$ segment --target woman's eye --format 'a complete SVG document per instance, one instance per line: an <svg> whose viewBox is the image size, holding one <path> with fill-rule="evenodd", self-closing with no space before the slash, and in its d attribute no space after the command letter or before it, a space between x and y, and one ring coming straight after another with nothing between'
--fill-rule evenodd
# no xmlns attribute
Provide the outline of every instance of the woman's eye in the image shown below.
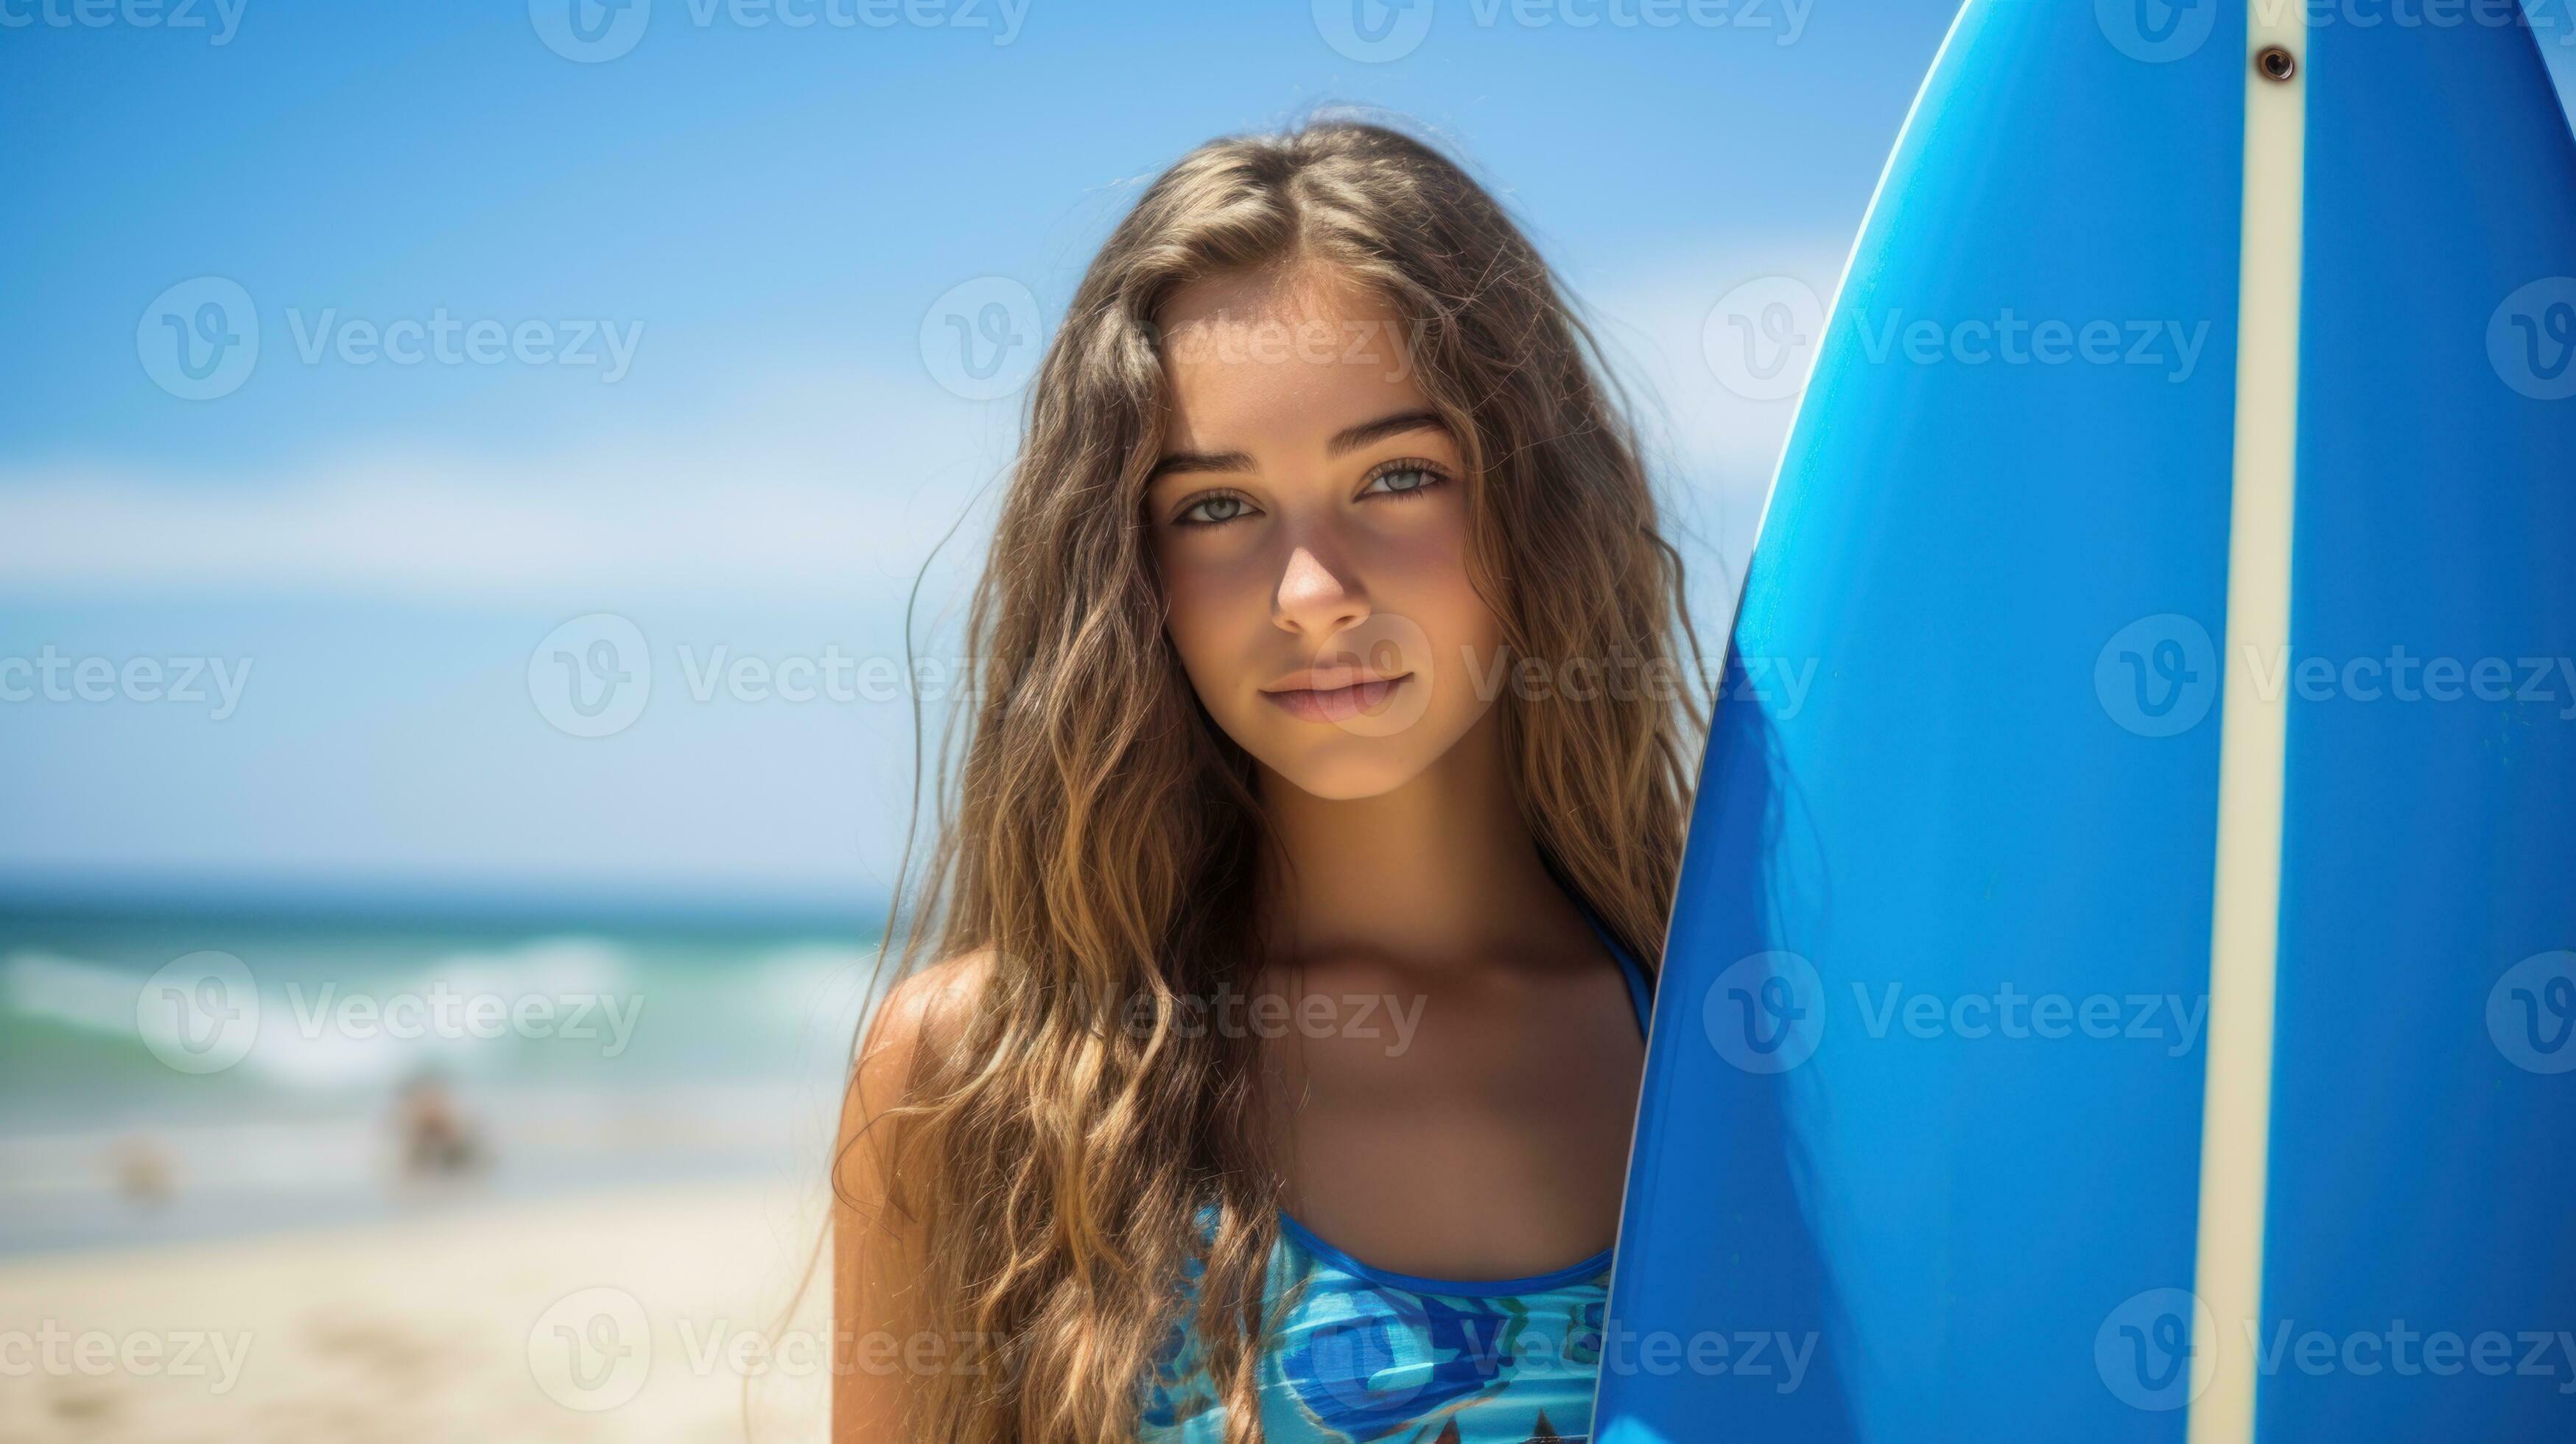
<svg viewBox="0 0 2576 1444"><path fill-rule="evenodd" d="M1400 466L1380 473L1373 478L1363 494L1406 496L1421 493L1438 484L1443 478L1430 468L1421 466Z"/></svg>
<svg viewBox="0 0 2576 1444"><path fill-rule="evenodd" d="M1206 497L1186 507L1176 520L1187 525L1215 525L1234 520L1250 512L1249 504L1242 497L1227 495Z"/></svg>

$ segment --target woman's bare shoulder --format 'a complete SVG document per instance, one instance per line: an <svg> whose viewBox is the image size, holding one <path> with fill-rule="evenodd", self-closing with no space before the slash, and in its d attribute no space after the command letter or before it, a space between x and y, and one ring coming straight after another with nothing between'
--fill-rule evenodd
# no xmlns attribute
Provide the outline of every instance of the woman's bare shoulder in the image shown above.
<svg viewBox="0 0 2576 1444"><path fill-rule="evenodd" d="M915 1048L924 1040L947 1041L963 1028L991 977L994 961L992 948L982 948L937 961L897 981L879 1007L869 1031L869 1048Z"/></svg>
<svg viewBox="0 0 2576 1444"><path fill-rule="evenodd" d="M908 1396L903 1375L860 1362L859 1340L914 1338L919 1327L924 1234L899 1188L899 1134L873 1133L874 1125L907 1101L919 1056L963 1037L992 970L989 955L978 951L947 959L909 975L888 989L865 1028L842 1109L840 1145L834 1161L834 1438L875 1440L910 1436L901 1432Z"/></svg>
<svg viewBox="0 0 2576 1444"><path fill-rule="evenodd" d="M874 1011L858 1049L851 1088L844 1107L844 1134L864 1126L866 1120L899 1101L923 1048L949 1045L961 1038L993 971L992 949L984 948L942 959L897 981Z"/></svg>

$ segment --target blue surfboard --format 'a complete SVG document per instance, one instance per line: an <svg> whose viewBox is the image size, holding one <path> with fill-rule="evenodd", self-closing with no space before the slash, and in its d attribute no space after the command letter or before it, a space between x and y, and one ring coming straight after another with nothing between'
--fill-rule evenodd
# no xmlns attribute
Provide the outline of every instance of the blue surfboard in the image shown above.
<svg viewBox="0 0 2576 1444"><path fill-rule="evenodd" d="M2576 1440L2576 208L2576 148L2531 32L2511 4L2304 7L2288 0L1968 0L1908 118L1835 300L1748 571L1667 942L1606 1328L1596 1436L1604 1441Z"/></svg>

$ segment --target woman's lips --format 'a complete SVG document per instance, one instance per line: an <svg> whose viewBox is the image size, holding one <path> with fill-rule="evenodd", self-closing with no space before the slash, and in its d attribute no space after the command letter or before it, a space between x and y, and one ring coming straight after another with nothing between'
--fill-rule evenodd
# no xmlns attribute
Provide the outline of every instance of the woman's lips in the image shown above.
<svg viewBox="0 0 2576 1444"><path fill-rule="evenodd" d="M1307 721L1336 722L1376 711L1398 688L1410 681L1411 673L1392 678L1369 681L1332 689L1293 689L1263 692L1267 699L1291 715Z"/></svg>

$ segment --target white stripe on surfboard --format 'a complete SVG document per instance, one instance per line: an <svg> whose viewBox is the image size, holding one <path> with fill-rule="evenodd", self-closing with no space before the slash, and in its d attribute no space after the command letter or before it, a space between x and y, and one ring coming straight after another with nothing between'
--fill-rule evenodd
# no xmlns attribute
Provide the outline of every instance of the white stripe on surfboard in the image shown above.
<svg viewBox="0 0 2576 1444"><path fill-rule="evenodd" d="M2195 1291L2219 1337L2196 1343L2193 1368L2209 1370L2189 1409L2188 1444L2252 1444L2258 1383L2253 1342L2261 1312L2285 778L2287 692L2267 696L2256 686L2257 668L2287 654L2289 626L2299 373L2307 71L2305 7L2282 0L2251 0L2248 25L2237 401L2222 700L2217 837ZM2265 76L2254 58L2275 45L2297 58L2297 73L2286 83Z"/></svg>

